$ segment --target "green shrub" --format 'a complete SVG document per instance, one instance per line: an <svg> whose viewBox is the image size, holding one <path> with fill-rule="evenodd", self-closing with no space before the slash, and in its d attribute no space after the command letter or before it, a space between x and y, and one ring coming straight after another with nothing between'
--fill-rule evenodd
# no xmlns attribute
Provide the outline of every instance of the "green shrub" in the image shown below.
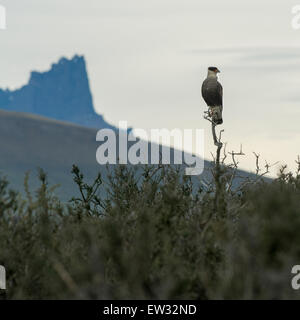
<svg viewBox="0 0 300 320"><path fill-rule="evenodd" d="M69 204L61 204L53 195L53 188L49 187L44 171L39 171L40 187L32 196L28 183L28 175L25 179L26 198L8 189L8 182L2 177L0 183L0 263L7 268L7 299L211 299L262 299L299 298L299 294L290 287L292 265L300 263L300 195L300 177L282 171L279 177L269 184L261 180L248 183L239 191L228 190L228 168L222 168L217 190L214 183L208 188L195 187L190 178L183 176L180 170L169 166L147 167L136 169L132 167L118 166L108 174L108 180L104 181L98 175L92 185L85 184L82 172L74 165L72 172L82 197L73 199Z"/></svg>

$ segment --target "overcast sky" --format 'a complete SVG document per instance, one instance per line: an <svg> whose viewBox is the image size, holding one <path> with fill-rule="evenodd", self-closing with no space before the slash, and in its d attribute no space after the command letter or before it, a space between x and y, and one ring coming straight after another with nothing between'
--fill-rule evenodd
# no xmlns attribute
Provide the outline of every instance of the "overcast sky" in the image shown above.
<svg viewBox="0 0 300 320"><path fill-rule="evenodd" d="M0 0L0 4L7 7L7 30L0 32L0 87L12 89L23 85L28 81L30 70L45 71L62 56L71 57L75 54L83 54L87 60L90 82L96 110L104 115L105 119L116 126L120 120L127 120L130 126L137 128L195 128L205 129L205 151L208 159L213 148L209 125L202 117L205 106L200 94L200 86L205 77L207 66L214 65L221 69L220 80L224 88L224 140L228 142L228 150L238 150L241 142L247 156L240 160L241 166L248 170L254 169L253 150L270 162L282 161L294 169L294 161L300 152L300 30L293 30L291 26L291 8L300 2L286 0L103 0Z"/></svg>

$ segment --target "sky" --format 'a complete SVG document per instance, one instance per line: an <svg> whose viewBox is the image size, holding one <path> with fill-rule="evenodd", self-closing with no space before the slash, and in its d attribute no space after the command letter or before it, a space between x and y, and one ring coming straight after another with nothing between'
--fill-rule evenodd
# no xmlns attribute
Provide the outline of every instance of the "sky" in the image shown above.
<svg viewBox="0 0 300 320"><path fill-rule="evenodd" d="M278 162L273 168L271 174L275 175L280 165L285 164L294 170L300 144L300 31L292 28L292 7L300 3L294 0L141 0L0 0L0 4L5 6L7 11L7 30L0 30L0 87L14 89L27 83L31 70L45 71L62 56L70 58L77 54L85 55L95 108L111 124L118 125L119 121L126 120L131 127L149 129L156 128L205 129L205 156L208 160L214 150L209 123L202 118L206 107L200 92L201 85L206 76L208 66L217 66L221 71L219 79L224 89L224 123L220 128L225 130L222 136L228 151L239 151L241 143L246 156L240 157L240 167L250 171L255 169L254 151L261 155L262 167L265 160L272 164Z"/></svg>

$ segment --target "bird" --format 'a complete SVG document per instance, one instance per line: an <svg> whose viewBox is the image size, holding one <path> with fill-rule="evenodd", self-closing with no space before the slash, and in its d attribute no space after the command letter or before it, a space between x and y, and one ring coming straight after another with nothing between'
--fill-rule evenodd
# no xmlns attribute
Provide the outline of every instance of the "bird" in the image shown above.
<svg viewBox="0 0 300 320"><path fill-rule="evenodd" d="M208 67L207 77L204 81L202 85L201 92L202 90L202 96L207 105L209 109L209 114L212 119L212 122L217 125L223 123L222 113L223 109L223 90L222 86L218 81L217 73L221 73L217 67Z"/></svg>

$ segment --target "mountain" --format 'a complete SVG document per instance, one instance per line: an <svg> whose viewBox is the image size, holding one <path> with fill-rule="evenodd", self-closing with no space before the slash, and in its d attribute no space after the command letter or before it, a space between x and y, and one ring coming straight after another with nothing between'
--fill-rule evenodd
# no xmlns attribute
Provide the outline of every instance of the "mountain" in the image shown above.
<svg viewBox="0 0 300 320"><path fill-rule="evenodd" d="M52 65L49 71L45 72L31 72L29 83L19 89L12 91L7 89L5 90L0 89L0 109L15 111L26 112L58 120L71 122L80 125L92 128L115 128L107 123L101 115L97 114L94 110L93 101L84 57L76 55L71 59L61 58L58 62Z"/></svg>

